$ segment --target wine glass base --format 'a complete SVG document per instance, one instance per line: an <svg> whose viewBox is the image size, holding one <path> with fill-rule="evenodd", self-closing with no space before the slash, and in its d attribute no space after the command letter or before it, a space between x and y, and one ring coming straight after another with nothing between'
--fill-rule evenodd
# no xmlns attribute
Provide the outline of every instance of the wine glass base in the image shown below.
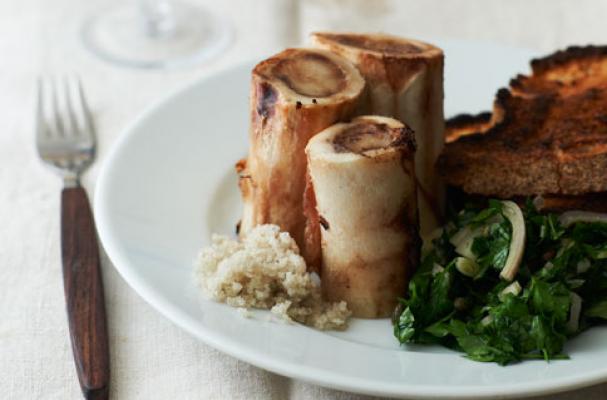
<svg viewBox="0 0 607 400"><path fill-rule="evenodd" d="M225 19L215 15L202 8L183 3L174 3L175 27L171 33L163 36L151 36L146 33L142 19L138 12L135 2L126 2L86 21L82 28L82 37L85 47L99 57L112 63L132 67L152 69L167 69L188 66L203 63L217 56L229 46L233 36L231 24Z"/></svg>

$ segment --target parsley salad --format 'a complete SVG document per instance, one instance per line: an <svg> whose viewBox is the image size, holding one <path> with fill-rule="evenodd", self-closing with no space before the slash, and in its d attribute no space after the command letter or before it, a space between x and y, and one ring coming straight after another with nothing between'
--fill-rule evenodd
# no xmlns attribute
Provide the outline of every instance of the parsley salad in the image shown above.
<svg viewBox="0 0 607 400"><path fill-rule="evenodd" d="M393 319L394 334L400 343L438 344L463 352L472 360L498 363L502 365L528 359L557 359L568 358L563 352L564 343L584 330L607 320L607 215L577 211L567 212L561 215L539 213L530 201L522 208L510 201L491 200L485 207L467 206L423 243L421 264L409 283L407 296L401 300Z"/></svg>

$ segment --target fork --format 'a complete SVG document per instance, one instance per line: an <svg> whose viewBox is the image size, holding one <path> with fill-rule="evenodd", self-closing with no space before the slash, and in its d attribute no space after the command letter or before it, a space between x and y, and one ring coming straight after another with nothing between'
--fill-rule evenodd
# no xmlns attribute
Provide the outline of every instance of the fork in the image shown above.
<svg viewBox="0 0 607 400"><path fill-rule="evenodd" d="M93 162L95 154L95 133L91 114L79 79L51 80L38 79L36 142L40 158L59 173L64 183L61 200L61 239L64 289L72 349L78 377L83 394L86 399L107 399L109 387L109 350L102 280L96 231L87 194L80 184L80 175Z"/></svg>

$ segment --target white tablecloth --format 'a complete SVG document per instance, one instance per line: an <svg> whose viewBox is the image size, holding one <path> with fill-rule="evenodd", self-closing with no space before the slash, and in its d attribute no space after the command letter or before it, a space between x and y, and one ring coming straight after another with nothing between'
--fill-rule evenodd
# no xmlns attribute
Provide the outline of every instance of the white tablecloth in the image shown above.
<svg viewBox="0 0 607 400"><path fill-rule="evenodd" d="M548 51L570 44L607 41L607 2L588 0L519 0L504 2L485 0L427 1L303 0L298 24L281 18L278 10L287 10L283 0L227 0L220 2L206 1L209 6L227 15L236 26L236 39L229 51L208 65L169 72L132 70L107 64L88 54L80 44L78 30L84 17L118 1L44 0L0 0L0 399L79 399L80 394L72 359L64 310L59 241L59 182L35 157L33 134L34 81L36 76L79 72L84 80L97 123L99 142L98 161L85 176L84 183L92 194L98 169L125 124L146 107L174 88L232 63L264 54L289 44L300 34L316 28L378 30L414 36L446 37L489 40ZM111 344L112 398L120 399L356 399L364 397L317 387L263 371L215 351L184 333L158 314L133 292L104 257L103 266ZM607 399L606 384L546 398L557 399Z"/></svg>

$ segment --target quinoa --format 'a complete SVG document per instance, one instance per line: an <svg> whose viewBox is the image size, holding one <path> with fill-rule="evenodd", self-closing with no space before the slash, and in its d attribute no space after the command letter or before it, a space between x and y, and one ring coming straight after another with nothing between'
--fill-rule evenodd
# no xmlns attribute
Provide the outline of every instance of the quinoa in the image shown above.
<svg viewBox="0 0 607 400"><path fill-rule="evenodd" d="M321 293L319 276L313 273L308 273L305 262L295 242L287 232L281 232L277 225L260 225L251 230L241 242L224 235L212 235L212 245L201 250L196 267L196 278L204 293L213 300L226 303L242 310L252 308L270 309L272 313L289 322L296 321L321 330L344 330L351 313L344 301L333 303L323 301Z"/></svg>

